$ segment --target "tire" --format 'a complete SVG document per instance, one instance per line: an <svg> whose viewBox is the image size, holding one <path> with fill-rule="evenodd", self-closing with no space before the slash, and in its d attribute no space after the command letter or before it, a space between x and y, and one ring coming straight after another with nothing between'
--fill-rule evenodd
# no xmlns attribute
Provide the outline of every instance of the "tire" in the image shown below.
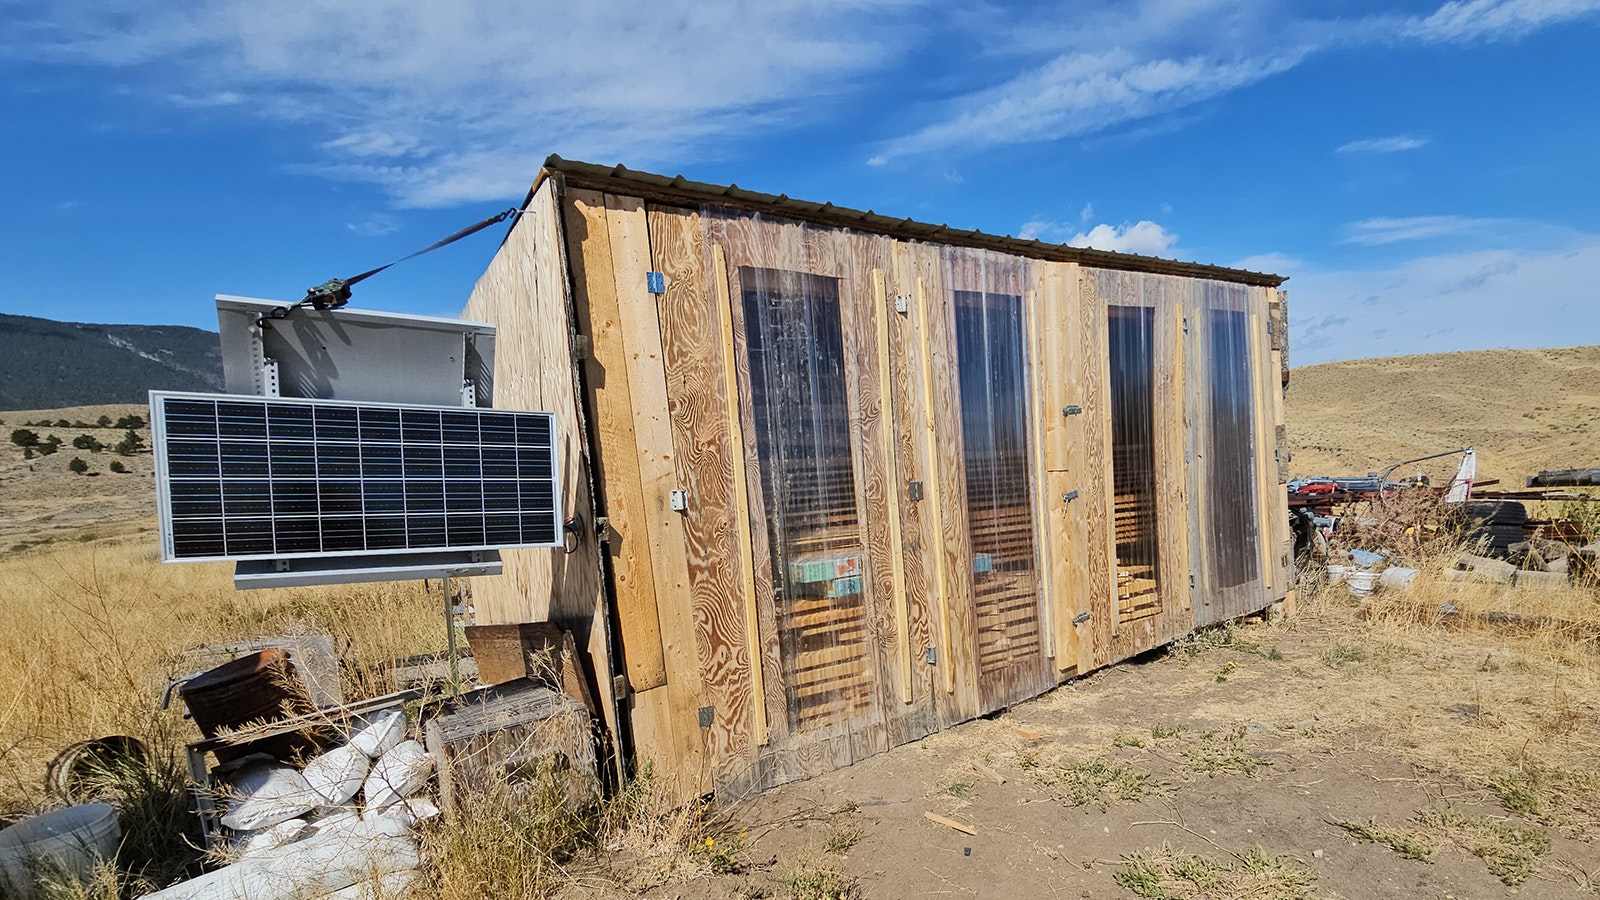
<svg viewBox="0 0 1600 900"><path fill-rule="evenodd" d="M1462 515L1469 526L1499 525L1520 527L1528 518L1526 507L1521 502L1511 501L1473 501L1462 504Z"/></svg>

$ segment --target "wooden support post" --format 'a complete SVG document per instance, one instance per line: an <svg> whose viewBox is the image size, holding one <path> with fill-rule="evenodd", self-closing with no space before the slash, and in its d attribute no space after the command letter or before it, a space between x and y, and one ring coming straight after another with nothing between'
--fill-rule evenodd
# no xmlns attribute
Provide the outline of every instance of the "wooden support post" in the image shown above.
<svg viewBox="0 0 1600 900"><path fill-rule="evenodd" d="M884 269L872 269L872 280L877 342L877 360L880 407L880 439L885 468L888 534L896 628L896 652L899 675L899 693L902 702L909 704L913 701L909 606L906 590L900 502L901 478L895 453L896 425L890 352L888 291Z"/></svg>
<svg viewBox="0 0 1600 900"><path fill-rule="evenodd" d="M951 636L948 560L944 547L944 519L941 500L942 486L939 461L940 453L934 390L931 335L932 329L925 279L918 277L916 286L918 323L920 332L920 367L926 448L929 468L924 496L929 506L928 527L934 539L928 543L934 555L934 599L937 604L940 638L938 665L946 693L955 693L954 651Z"/></svg>
<svg viewBox="0 0 1600 900"><path fill-rule="evenodd" d="M714 243L713 249L723 367L725 382L735 514L735 527L738 544L746 645L751 683L751 712L753 741L758 747L768 744L768 733L762 665L762 646L760 641L747 473L745 465L746 451L743 435L732 323L733 318L727 265L723 246Z"/></svg>
<svg viewBox="0 0 1600 900"><path fill-rule="evenodd" d="M1035 554L1035 570L1038 574L1040 602L1039 606L1041 645L1045 656L1053 660L1057 654L1054 618L1053 557L1051 552L1046 441L1046 423L1051 405L1044 386L1049 375L1044 369L1043 324L1041 320L1043 267L1034 262L1030 267L1034 277L1025 293L1025 323L1028 383L1028 413L1032 438L1029 449L1030 453Z"/></svg>

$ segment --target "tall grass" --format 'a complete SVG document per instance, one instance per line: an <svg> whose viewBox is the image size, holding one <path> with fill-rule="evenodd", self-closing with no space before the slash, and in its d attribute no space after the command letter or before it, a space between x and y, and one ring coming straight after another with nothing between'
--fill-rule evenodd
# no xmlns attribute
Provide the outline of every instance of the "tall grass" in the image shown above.
<svg viewBox="0 0 1600 900"><path fill-rule="evenodd" d="M41 782L46 764L62 748L77 741L117 734L134 735L152 746L180 748L191 728L172 710L161 712L156 707L169 678L192 674L197 664L184 658L185 650L201 645L281 633L323 632L334 635L347 696L367 696L387 688L380 662L443 647L445 638L439 598L425 593L420 582L235 592L228 564L162 564L147 541L64 545L0 558L0 657L8 661L0 670L0 820L43 809L50 803Z"/></svg>

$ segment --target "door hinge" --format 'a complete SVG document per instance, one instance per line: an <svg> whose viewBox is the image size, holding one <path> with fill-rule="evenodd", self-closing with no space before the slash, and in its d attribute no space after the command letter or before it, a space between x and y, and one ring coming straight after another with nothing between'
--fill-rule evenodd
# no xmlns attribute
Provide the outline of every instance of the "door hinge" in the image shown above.
<svg viewBox="0 0 1600 900"><path fill-rule="evenodd" d="M686 490L674 490L669 493L669 506L673 511L682 512L686 512L688 507L688 496Z"/></svg>
<svg viewBox="0 0 1600 900"><path fill-rule="evenodd" d="M626 675L616 675L613 679L612 685L614 698L619 701L626 700L631 690Z"/></svg>
<svg viewBox="0 0 1600 900"><path fill-rule="evenodd" d="M926 664L931 665L937 665L938 655L938 651L936 647L930 646L925 648L924 653L924 659Z"/></svg>
<svg viewBox="0 0 1600 900"><path fill-rule="evenodd" d="M902 294L897 294L894 299L895 311L900 314L905 315L909 313L909 296Z"/></svg>
<svg viewBox="0 0 1600 900"><path fill-rule="evenodd" d="M701 728L708 728L712 726L715 720L715 712L713 706L703 706L698 709L698 723Z"/></svg>
<svg viewBox="0 0 1600 900"><path fill-rule="evenodd" d="M919 480L909 482L907 488L908 496L911 501L921 501L924 496L924 489L923 482Z"/></svg>
<svg viewBox="0 0 1600 900"><path fill-rule="evenodd" d="M655 271L647 271L647 289L649 293L658 295L666 293L666 281L663 273Z"/></svg>
<svg viewBox="0 0 1600 900"><path fill-rule="evenodd" d="M612 527L608 517L596 517L595 522L596 538L599 543L613 543L618 535Z"/></svg>
<svg viewBox="0 0 1600 900"><path fill-rule="evenodd" d="M591 358L592 350L592 339L589 335L575 334L572 341L573 353L575 360L580 361L585 361Z"/></svg>

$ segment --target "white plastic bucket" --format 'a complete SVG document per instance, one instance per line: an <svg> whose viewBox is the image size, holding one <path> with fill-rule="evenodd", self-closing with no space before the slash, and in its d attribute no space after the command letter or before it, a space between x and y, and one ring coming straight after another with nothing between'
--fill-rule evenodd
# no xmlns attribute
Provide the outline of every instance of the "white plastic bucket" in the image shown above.
<svg viewBox="0 0 1600 900"><path fill-rule="evenodd" d="M1369 595L1373 592L1378 582L1379 575L1371 570L1363 568L1358 568L1347 572L1345 579L1350 593L1355 596L1361 597Z"/></svg>
<svg viewBox="0 0 1600 900"><path fill-rule="evenodd" d="M31 896L35 871L55 868L77 876L81 880L90 879L97 860L114 855L121 836L116 811L110 804L95 803L69 807L31 817L0 831L0 876L6 880L14 893L25 898Z"/></svg>

